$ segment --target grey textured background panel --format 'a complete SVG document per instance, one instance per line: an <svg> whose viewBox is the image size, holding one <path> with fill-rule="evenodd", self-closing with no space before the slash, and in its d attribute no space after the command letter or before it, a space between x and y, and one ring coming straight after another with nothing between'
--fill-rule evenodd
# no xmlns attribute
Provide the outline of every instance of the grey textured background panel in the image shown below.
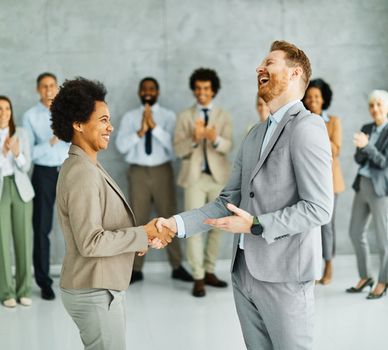
<svg viewBox="0 0 388 350"><path fill-rule="evenodd" d="M61 82L67 78L82 76L103 81L108 89L108 101L114 126L118 126L121 117L128 110L138 106L137 90L138 80L147 75L155 76L161 84L160 104L177 112L194 103L188 84L188 77L195 68L202 66L216 69L221 79L222 87L215 101L231 112L234 122L234 148L230 158L232 160L248 126L257 120L255 109L256 79L255 69L267 52L272 41L278 39L286 39L303 48L312 61L313 77L322 77L330 83L335 94L329 112L341 118L343 126L343 146L341 160L346 182L346 192L340 196L337 217L337 253L353 253L348 234L348 226L353 193L351 185L357 168L353 160L352 134L370 120L367 105L368 92L376 88L388 89L388 23L388 2L384 0L347 0L341 1L285 0L180 0L114 0L109 2L98 0L46 0L1 0L0 23L0 93L7 95L12 99L18 124L24 111L36 103L35 80L38 74L44 71L53 71ZM125 191L127 191L126 172L127 167L112 142L109 150L101 154L100 160ZM56 223L52 239L53 263L62 261L64 243ZM231 253L231 235L224 235L221 256L226 259ZM165 252L151 252L147 259L154 260L165 259ZM179 189L179 202L182 209L182 194Z"/></svg>

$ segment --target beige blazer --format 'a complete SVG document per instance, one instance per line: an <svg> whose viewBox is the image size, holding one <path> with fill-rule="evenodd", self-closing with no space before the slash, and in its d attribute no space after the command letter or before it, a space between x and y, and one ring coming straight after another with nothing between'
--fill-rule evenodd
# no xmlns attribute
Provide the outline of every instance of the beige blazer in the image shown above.
<svg viewBox="0 0 388 350"><path fill-rule="evenodd" d="M195 120L200 117L196 105L182 112L178 115L174 138L174 147L176 155L181 159L181 168L179 173L177 182L179 186L186 188L197 182L201 174L204 160L204 144L202 141L197 147L193 147L192 137L195 126ZM230 171L230 165L227 156L232 147L232 129L231 118L229 113L216 106L211 109L208 126L215 126L217 133L221 139L216 148L209 142L207 142L207 155L209 167L216 182L221 184L225 184L229 177Z"/></svg>
<svg viewBox="0 0 388 350"><path fill-rule="evenodd" d="M64 163L60 171L57 186L57 207L58 217L66 243L66 251L62 268L60 286L64 288L76 289L93 288L111 289L121 291L127 289L131 276L134 257L136 251L147 249L147 236L143 227L136 227L134 215L125 198L115 181L107 174L100 164L94 164L82 149L72 144L69 151L69 157Z"/></svg>
<svg viewBox="0 0 388 350"><path fill-rule="evenodd" d="M334 193L340 193L344 191L345 187L344 180L340 165L339 156L342 144L342 131L340 119L334 116L329 115L329 122L325 123L327 128L328 133L331 145L332 154L333 160L332 167L333 175L333 179Z"/></svg>

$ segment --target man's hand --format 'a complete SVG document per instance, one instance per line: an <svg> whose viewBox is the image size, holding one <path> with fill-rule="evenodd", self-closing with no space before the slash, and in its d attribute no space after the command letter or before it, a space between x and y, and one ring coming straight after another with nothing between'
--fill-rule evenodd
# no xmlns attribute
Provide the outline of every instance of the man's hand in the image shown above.
<svg viewBox="0 0 388 350"><path fill-rule="evenodd" d="M153 118L153 115L151 106L147 103L146 102L144 111L143 116L147 122L148 128L152 129L156 127L156 124Z"/></svg>
<svg viewBox="0 0 388 350"><path fill-rule="evenodd" d="M367 146L369 142L369 136L362 132L358 133L355 133L353 137L353 142L355 146L359 148L363 148Z"/></svg>
<svg viewBox="0 0 388 350"><path fill-rule="evenodd" d="M195 128L193 134L193 142L196 143L197 143L205 138L205 131L204 120L200 119L197 119L195 122Z"/></svg>
<svg viewBox="0 0 388 350"><path fill-rule="evenodd" d="M151 240L151 242L155 239L159 239L160 241L160 246L161 244L163 248L164 247L169 243L170 243L175 235L175 233L170 230L166 227L164 227L159 231L156 226L157 219L154 219L147 223L144 227L148 237L149 243Z"/></svg>
<svg viewBox="0 0 388 350"><path fill-rule="evenodd" d="M162 232L163 229L166 228L173 232L175 235L178 231L176 221L174 217L170 217L169 219L165 219L165 218L160 217L157 219L156 226L159 232Z"/></svg>
<svg viewBox="0 0 388 350"><path fill-rule="evenodd" d="M241 209L230 203L228 203L227 206L228 210L234 213L236 215L221 218L217 219L208 219L204 221L205 224L210 225L217 228L234 233L250 233L253 221L253 216L247 212Z"/></svg>
<svg viewBox="0 0 388 350"><path fill-rule="evenodd" d="M140 138L144 137L145 133L149 130L148 122L146 117L146 113L144 111L141 124L141 129L137 131L137 133Z"/></svg>
<svg viewBox="0 0 388 350"><path fill-rule="evenodd" d="M205 130L205 135L206 139L212 142L213 144L216 141L217 135L215 126L211 126L213 127L207 127Z"/></svg>

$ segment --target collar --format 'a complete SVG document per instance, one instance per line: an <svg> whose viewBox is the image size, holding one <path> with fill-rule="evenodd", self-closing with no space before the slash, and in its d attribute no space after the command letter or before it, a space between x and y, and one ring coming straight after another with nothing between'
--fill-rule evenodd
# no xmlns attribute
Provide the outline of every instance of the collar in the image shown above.
<svg viewBox="0 0 388 350"><path fill-rule="evenodd" d="M379 126L377 127L375 124L375 129L377 133L379 133L388 125L388 121L386 121L386 122Z"/></svg>
<svg viewBox="0 0 388 350"><path fill-rule="evenodd" d="M71 154L79 156L88 161L92 164L98 166L99 164L99 162L95 163L93 161L86 153L82 148L76 145L72 144L71 143L69 150L69 155Z"/></svg>
<svg viewBox="0 0 388 350"><path fill-rule="evenodd" d="M202 111L204 109L209 109L207 110L211 111L213 107L213 105L212 101L209 105L205 106L198 103L196 104L196 108L200 111Z"/></svg>
<svg viewBox="0 0 388 350"><path fill-rule="evenodd" d="M160 108L160 106L157 101L155 104L151 106L152 113L153 112L157 112ZM144 111L145 108L144 105L141 105L141 111Z"/></svg>
<svg viewBox="0 0 388 350"><path fill-rule="evenodd" d="M288 110L297 103L301 101L299 100L295 100L288 103L277 110L274 114L270 114L269 119L270 117L272 122L276 122L278 125Z"/></svg>
<svg viewBox="0 0 388 350"><path fill-rule="evenodd" d="M43 110L50 112L49 108L47 108L40 100L38 103L38 107Z"/></svg>
<svg viewBox="0 0 388 350"><path fill-rule="evenodd" d="M327 123L331 120L330 119L328 115L327 111L322 111L321 116L326 123Z"/></svg>

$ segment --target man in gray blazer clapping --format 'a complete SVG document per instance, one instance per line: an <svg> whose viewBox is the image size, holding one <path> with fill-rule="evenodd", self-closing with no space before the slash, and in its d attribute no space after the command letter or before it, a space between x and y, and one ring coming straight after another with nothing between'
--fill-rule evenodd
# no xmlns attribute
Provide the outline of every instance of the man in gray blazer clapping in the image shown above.
<svg viewBox="0 0 388 350"><path fill-rule="evenodd" d="M247 349L313 349L314 281L321 276L321 243L320 226L330 222L333 205L333 190L331 170L331 148L323 120L311 114L300 101L303 96L311 75L310 62L304 52L286 41L275 41L271 47L270 52L257 69L259 94L269 106L271 113L267 122L255 125L242 142L229 181L217 198L203 207L185 212L168 219L159 218L157 226L166 226L177 233L178 237L188 237L195 233L207 230L211 226L235 233L232 263L231 269L235 302Z"/></svg>

